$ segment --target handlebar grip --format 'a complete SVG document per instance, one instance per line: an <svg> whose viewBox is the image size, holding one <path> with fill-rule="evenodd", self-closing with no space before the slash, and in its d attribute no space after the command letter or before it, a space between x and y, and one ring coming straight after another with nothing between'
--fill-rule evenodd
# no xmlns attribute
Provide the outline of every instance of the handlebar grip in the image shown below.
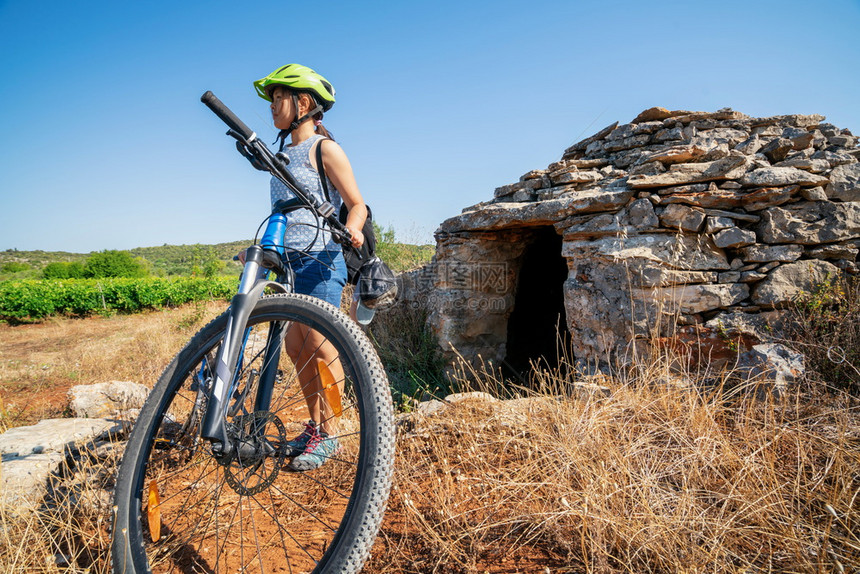
<svg viewBox="0 0 860 574"><path fill-rule="evenodd" d="M201 101L229 127L238 133L248 141L254 136L254 132L247 126L219 99L210 91L206 91L201 97Z"/></svg>

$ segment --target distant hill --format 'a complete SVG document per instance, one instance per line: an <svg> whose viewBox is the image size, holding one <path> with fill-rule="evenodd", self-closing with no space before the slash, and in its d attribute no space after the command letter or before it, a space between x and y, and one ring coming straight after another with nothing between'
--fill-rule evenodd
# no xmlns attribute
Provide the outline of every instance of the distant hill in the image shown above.
<svg viewBox="0 0 860 574"><path fill-rule="evenodd" d="M140 247L127 250L136 257L140 257L149 263L151 273L156 276L191 275L196 266L201 269L207 261L215 260L224 262L223 274L238 274L240 270L239 264L231 260L240 250L250 244L251 240L246 240L210 245L199 244L189 245L165 245L152 247ZM74 253L59 251L44 251L40 250L28 251L11 249L0 252L0 280L15 278L38 278L43 268L51 262L76 262L84 263L92 253ZM27 265L28 269L21 269L21 265Z"/></svg>
<svg viewBox="0 0 860 574"><path fill-rule="evenodd" d="M201 272L208 262L220 262L221 268L219 274L231 276L240 274L241 266L232 259L239 251L251 244L251 239L217 244L169 245L142 247L126 250L149 263L151 274L157 276L185 276ZM25 251L14 249L0 250L0 280L40 278L42 269L51 262L77 262L84 263L91 253L75 253L60 251ZM377 249L380 256L396 271L408 270L430 261L435 250L433 245L414 245L395 242L392 231L377 230L379 243Z"/></svg>
<svg viewBox="0 0 860 574"><path fill-rule="evenodd" d="M154 247L139 247L128 251L137 257L141 257L151 263L153 274L178 275L188 275L193 272L195 266L202 267L208 261L215 260L224 262L225 267L221 274L233 275L238 274L241 270L239 263L232 260L234 256L251 244L251 239L231 242L208 245L201 244L185 245L165 245Z"/></svg>

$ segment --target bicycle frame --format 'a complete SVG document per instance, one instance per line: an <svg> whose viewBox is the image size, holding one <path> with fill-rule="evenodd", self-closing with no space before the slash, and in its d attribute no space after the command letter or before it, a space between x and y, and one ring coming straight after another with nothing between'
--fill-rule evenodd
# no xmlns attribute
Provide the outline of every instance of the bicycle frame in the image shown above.
<svg viewBox="0 0 860 574"><path fill-rule="evenodd" d="M246 261L238 292L231 300L225 336L215 360L215 376L209 391L208 404L201 428L201 438L212 443L213 453L217 456L230 457L235 450L235 446L228 439L225 427L227 409L240 354L243 348L247 321L257 301L267 287L277 291L286 293L290 290L280 283L259 279L263 257L263 248L258 245L250 246L246 254ZM261 391L255 402L255 410L263 410L267 408L276 369L266 369L260 376L258 387ZM266 357L266 365L277 365L277 357ZM281 344L270 347L270 352L280 354ZM268 394L268 399L261 397L260 394Z"/></svg>

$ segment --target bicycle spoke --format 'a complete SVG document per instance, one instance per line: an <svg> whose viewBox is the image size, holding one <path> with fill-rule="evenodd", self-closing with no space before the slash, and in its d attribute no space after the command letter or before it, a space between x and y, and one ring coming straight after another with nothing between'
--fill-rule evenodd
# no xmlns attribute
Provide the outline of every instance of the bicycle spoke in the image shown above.
<svg viewBox="0 0 860 574"><path fill-rule="evenodd" d="M301 546L292 536L287 529L282 526L280 521L276 513L272 516L277 526L277 532L281 539L281 546L283 549L287 560L288 572L291 574L292 570L291 561L289 557L289 550L285 539L284 538L284 532L286 532L297 545ZM265 489L268 495L273 509L275 508L274 499L271 494L271 489Z"/></svg>
<svg viewBox="0 0 860 574"><path fill-rule="evenodd" d="M216 466L204 475L199 476L195 481L191 481L188 486L185 487L166 497L162 498L160 505L163 506L173 498L188 490L192 490L192 484L195 484L214 473L217 473L218 467ZM158 482L165 482L167 478L160 475L155 480ZM209 459L203 469L205 469L212 461ZM181 511L176 514L181 516ZM184 504L188 503L187 499Z"/></svg>
<svg viewBox="0 0 860 574"><path fill-rule="evenodd" d="M294 500L291 496L276 486L271 487L289 500L299 508L308 514L308 515L334 533L337 530L325 522L308 509L303 505Z"/></svg>
<svg viewBox="0 0 860 574"><path fill-rule="evenodd" d="M201 525L201 521L197 521L190 530L186 533L187 535L182 539L180 544L174 544L174 546L185 547L194 537ZM183 518L187 518L186 514L188 505L191 501L190 497L176 513L175 511L175 519L171 525L178 526L177 521ZM221 487L223 482L216 483L214 488L210 489L216 491L215 500L217 501L220 497ZM202 516L207 525L211 521L211 517L207 517L208 513L203 513ZM199 554L200 547L195 551ZM204 535L201 539L201 544L205 537ZM172 532L174 528L168 527ZM213 470L217 472L217 468Z"/></svg>
<svg viewBox="0 0 860 574"><path fill-rule="evenodd" d="M312 560L316 563L318 561L310 553L303 544L302 544L290 533L289 529L281 528L278 530L282 533L285 532L298 547ZM261 509L268 514L275 520L280 524L277 520L276 516L270 513L260 504ZM256 497L252 497L255 501L256 501ZM270 495L271 498L271 492Z"/></svg>
<svg viewBox="0 0 860 574"><path fill-rule="evenodd" d="M235 519L237 514L240 513L241 504L237 504L235 510L234 508L233 514L228 522L228 527L224 535L224 540L223 544L220 549L216 553L216 563L220 560L220 556L224 553L224 549L227 544L229 539L229 535L236 521ZM241 533L240 538L241 540Z"/></svg>
<svg viewBox="0 0 860 574"><path fill-rule="evenodd" d="M261 548L259 541L259 535L258 531L256 518L253 511L252 512L251 503L252 497L248 497L249 514L251 517L251 523L253 527L254 539L256 550L255 554L260 565L260 571L261 573L265 571L262 561Z"/></svg>
<svg viewBox="0 0 860 574"><path fill-rule="evenodd" d="M213 522L215 530L215 544L217 549L218 543L218 535L220 523L218 517L218 512L219 504L223 488L218 488L213 503ZM195 551L199 554L207 538L202 536ZM218 559L216 555L216 569L218 564Z"/></svg>

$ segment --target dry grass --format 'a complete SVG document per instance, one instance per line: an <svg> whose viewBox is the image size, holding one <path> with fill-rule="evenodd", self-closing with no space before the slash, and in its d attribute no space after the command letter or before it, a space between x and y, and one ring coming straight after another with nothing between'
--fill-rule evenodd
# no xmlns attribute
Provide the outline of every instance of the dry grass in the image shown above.
<svg viewBox="0 0 860 574"><path fill-rule="evenodd" d="M454 403L437 413L402 415L395 485L383 528L366 571L374 573L599 572L860 572L860 402L848 394L803 384L777 400L757 400L754 392L696 387L690 377L668 370L668 362L654 361L616 376L592 380L610 388L609 395L575 393L574 369L535 374L536 391L519 390L520 399L493 402L477 399ZM47 381L32 369L7 365L9 349L19 349L21 366L48 360L54 373L75 368L80 374L76 382L128 379L150 384L176 350L209 317L222 309L151 313L141 320L121 317L2 329L3 384ZM106 573L110 508L103 500L111 485L113 455L98 458L82 457L70 479L62 482L50 506L21 519L0 511L0 572ZM467 390L497 389L500 383L492 373L473 373ZM46 342L52 342L58 355L46 355Z"/></svg>
<svg viewBox="0 0 860 574"><path fill-rule="evenodd" d="M606 379L612 394L585 399L568 397L573 382L553 375L542 377L543 388L524 399L492 403L479 400L454 404L436 415L413 417L400 443L397 485L390 504L397 518L388 522L369 572L638 572L852 572L860 568L860 412L857 399L799 389L779 402L755 400L754 393L740 393L730 399L719 389L703 392L650 379L655 370L646 369L623 384Z"/></svg>
<svg viewBox="0 0 860 574"><path fill-rule="evenodd" d="M115 470L122 452L123 443L107 444L76 454L49 485L48 494L40 505L28 513L14 512L5 507L0 507L0 571L9 573L70 574L108 574L110 565L107 558L110 541L111 512Z"/></svg>

